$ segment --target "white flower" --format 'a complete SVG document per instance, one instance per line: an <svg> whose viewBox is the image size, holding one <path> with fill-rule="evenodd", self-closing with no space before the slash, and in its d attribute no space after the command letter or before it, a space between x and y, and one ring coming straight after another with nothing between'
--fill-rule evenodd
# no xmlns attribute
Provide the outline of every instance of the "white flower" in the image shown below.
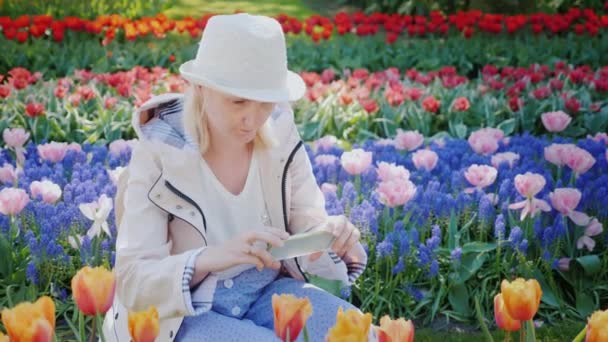
<svg viewBox="0 0 608 342"><path fill-rule="evenodd" d="M91 228L87 232L87 236L90 238L100 235L102 230L109 236L111 235L107 221L108 216L113 208L113 204L112 199L103 194L102 194L96 202L93 202L79 205L80 210L84 216L93 221Z"/></svg>

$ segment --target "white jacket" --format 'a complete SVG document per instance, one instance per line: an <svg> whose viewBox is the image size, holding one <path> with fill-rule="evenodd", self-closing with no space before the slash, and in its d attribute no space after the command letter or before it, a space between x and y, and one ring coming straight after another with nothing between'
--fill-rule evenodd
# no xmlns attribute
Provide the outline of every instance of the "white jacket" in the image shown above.
<svg viewBox="0 0 608 342"><path fill-rule="evenodd" d="M173 341L184 317L190 313L182 291L182 281L186 261L193 251L206 245L206 230L215 227L206 227L205 208L200 207L201 199L205 194L194 190L201 188L200 156L196 149L189 148L187 139L178 144L174 138L166 139L166 130L146 130L146 125L150 123L142 113L151 112L168 103L184 101L182 94L165 94L150 99L135 112L132 122L140 141L134 149L129 166L120 177L115 205L118 233L116 245L116 262L117 290L113 306L106 315L103 328L106 341L130 341L128 330L128 311L142 311L153 305L157 307L161 320L161 327L158 341ZM308 156L298 134L289 104L277 105L271 117L272 134L279 144L272 149L261 149L259 163L264 199L268 207L271 225L295 234L319 227L329 219L324 207L325 203L323 195L316 183ZM368 258L359 243L341 261L327 252L316 262L310 262L304 257L282 261L282 271L296 279L306 280L305 272L329 279L339 280L348 286L362 273ZM205 298L212 302L218 276L211 274L201 284ZM177 113L179 119L162 123L182 137L181 113Z"/></svg>

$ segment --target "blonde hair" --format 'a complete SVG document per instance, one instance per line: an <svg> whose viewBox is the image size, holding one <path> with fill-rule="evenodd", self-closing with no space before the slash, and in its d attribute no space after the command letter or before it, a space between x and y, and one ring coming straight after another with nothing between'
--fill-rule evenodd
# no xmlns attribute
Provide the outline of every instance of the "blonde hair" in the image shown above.
<svg viewBox="0 0 608 342"><path fill-rule="evenodd" d="M190 84L187 89L185 94L183 122L186 133L197 143L200 153L205 153L208 149L210 145L208 121L204 98L202 91L196 84ZM272 134L271 123L271 117L269 117L263 125L258 129L255 140L256 144L264 148L271 148L278 145L277 141Z"/></svg>

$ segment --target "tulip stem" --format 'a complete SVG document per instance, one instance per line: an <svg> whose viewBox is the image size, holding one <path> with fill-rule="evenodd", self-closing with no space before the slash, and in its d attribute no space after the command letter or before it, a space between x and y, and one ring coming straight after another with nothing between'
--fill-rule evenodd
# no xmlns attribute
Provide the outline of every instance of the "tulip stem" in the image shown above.
<svg viewBox="0 0 608 342"><path fill-rule="evenodd" d="M103 319L101 315L100 314L96 314L95 318L97 321L98 333L101 340L101 342L105 342L105 337L103 333Z"/></svg>
<svg viewBox="0 0 608 342"><path fill-rule="evenodd" d="M310 340L308 332L306 325L304 325L303 332L303 334L304 342L309 342Z"/></svg>
<svg viewBox="0 0 608 342"><path fill-rule="evenodd" d="M525 323L527 324L527 328L529 328L529 336L528 338L533 341L536 341L535 328L533 319L530 320Z"/></svg>
<svg viewBox="0 0 608 342"><path fill-rule="evenodd" d="M83 342L86 341L85 329L85 325L83 313L79 310L78 312L79 330L79 341Z"/></svg>
<svg viewBox="0 0 608 342"><path fill-rule="evenodd" d="M511 340L511 331L506 331L505 338L505 342L510 342Z"/></svg>
<svg viewBox="0 0 608 342"><path fill-rule="evenodd" d="M90 342L94 342L95 340L97 328L96 330L96 316L94 316L92 320L92 325L90 338Z"/></svg>
<svg viewBox="0 0 608 342"><path fill-rule="evenodd" d="M582 342L584 337L586 336L588 326L586 325L579 333L574 339L573 342Z"/></svg>

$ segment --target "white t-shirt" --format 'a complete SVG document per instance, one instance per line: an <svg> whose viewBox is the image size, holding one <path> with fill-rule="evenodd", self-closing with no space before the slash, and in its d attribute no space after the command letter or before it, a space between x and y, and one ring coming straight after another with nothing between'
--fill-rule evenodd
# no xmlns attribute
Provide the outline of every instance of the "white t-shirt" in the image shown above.
<svg viewBox="0 0 608 342"><path fill-rule="evenodd" d="M265 225L269 225L269 219L264 200L258 163L258 148L254 147L247 177L243 190L237 195L228 191L215 175L205 160L201 157L201 166L203 173L203 186L202 207L205 213L207 230L206 235L208 245L217 246L230 239L242 233L254 230L261 230ZM252 267L252 265L246 265L238 267L225 271L225 275L239 273L245 269Z"/></svg>

